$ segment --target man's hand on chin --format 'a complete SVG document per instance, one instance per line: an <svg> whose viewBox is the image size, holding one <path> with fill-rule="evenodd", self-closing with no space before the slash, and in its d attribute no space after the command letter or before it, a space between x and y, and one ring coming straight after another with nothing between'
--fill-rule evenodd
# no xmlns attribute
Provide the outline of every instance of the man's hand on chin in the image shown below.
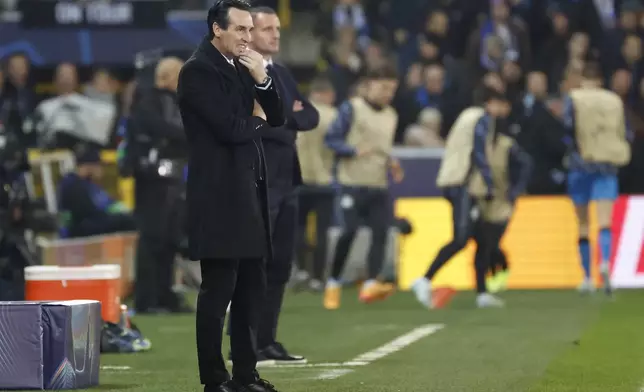
<svg viewBox="0 0 644 392"><path fill-rule="evenodd" d="M239 62L247 68L257 84L263 84L266 80L268 76L265 69L264 65L263 58L259 53L251 49L248 49L239 56Z"/></svg>

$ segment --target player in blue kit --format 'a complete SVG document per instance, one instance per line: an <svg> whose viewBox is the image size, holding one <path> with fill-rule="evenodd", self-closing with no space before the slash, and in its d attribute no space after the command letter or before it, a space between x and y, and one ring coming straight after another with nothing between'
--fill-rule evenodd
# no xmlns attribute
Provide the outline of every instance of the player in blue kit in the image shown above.
<svg viewBox="0 0 644 392"><path fill-rule="evenodd" d="M589 203L594 202L597 209L597 219L600 230L598 235L601 254L600 270L606 294L611 294L609 263L612 244L611 226L613 205L619 194L618 183L618 169L630 162L630 147L628 141L628 134L622 100L617 94L603 88L601 72L595 64L588 64L580 76L568 71L567 80L572 87L564 101L563 121L568 132L563 140L569 151L565 159L568 170L568 193L574 204L579 224L579 251L584 275L584 279L579 287L581 292L592 292L595 288L591 278L591 252L589 244Z"/></svg>

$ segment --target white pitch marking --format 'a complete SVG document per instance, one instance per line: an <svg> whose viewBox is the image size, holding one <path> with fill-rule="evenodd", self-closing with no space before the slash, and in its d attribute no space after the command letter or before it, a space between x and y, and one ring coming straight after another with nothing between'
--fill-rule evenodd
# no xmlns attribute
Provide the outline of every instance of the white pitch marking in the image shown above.
<svg viewBox="0 0 644 392"><path fill-rule="evenodd" d="M355 367L368 365L374 361L399 351L421 339L438 331L444 328L444 324L429 324L424 326L416 328L408 333L401 336L388 343L368 352L364 353L349 361L341 363L296 364L277 364L269 367L272 368L305 368L328 367Z"/></svg>
<svg viewBox="0 0 644 392"><path fill-rule="evenodd" d="M421 339L437 332L445 327L443 324L429 324L415 329L375 349L360 355L350 361L339 363L299 364L301 365L275 365L270 368L308 368L335 367L332 369L323 371L311 379L316 380L333 380L355 371L352 367L365 366L377 360L399 351L407 347Z"/></svg>
<svg viewBox="0 0 644 392"><path fill-rule="evenodd" d="M386 344L366 353L362 354L345 364L345 366L362 366L367 365L377 360L399 351L407 347L421 339L429 335L433 334L445 327L441 324L430 324L415 329L406 334L401 336Z"/></svg>
<svg viewBox="0 0 644 392"><path fill-rule="evenodd" d="M115 366L105 365L100 367L100 370L110 370L127 371L133 369L129 366Z"/></svg>
<svg viewBox="0 0 644 392"><path fill-rule="evenodd" d="M316 363L312 364L282 364L264 365L261 367L265 369L294 368L324 368L343 367L347 365L344 363Z"/></svg>
<svg viewBox="0 0 644 392"><path fill-rule="evenodd" d="M355 370L351 369L330 369L332 370L328 370L321 373L317 376L312 379L316 380L333 380L353 372Z"/></svg>

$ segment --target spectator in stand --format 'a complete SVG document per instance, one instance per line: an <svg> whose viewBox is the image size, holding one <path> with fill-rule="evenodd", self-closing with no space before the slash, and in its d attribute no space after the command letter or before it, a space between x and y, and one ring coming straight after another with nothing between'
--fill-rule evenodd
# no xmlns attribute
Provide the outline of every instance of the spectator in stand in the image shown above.
<svg viewBox="0 0 644 392"><path fill-rule="evenodd" d="M362 50L366 50L370 42L369 27L367 19L362 5L359 0L337 0L337 3L333 10L332 17L332 22L334 30L340 30L348 27L355 31L357 40L358 47Z"/></svg>
<svg viewBox="0 0 644 392"><path fill-rule="evenodd" d="M416 90L415 95L416 99L416 103L420 109L429 107L440 108L445 86L445 71L443 67L437 64L433 64L425 68L424 73L424 85Z"/></svg>
<svg viewBox="0 0 644 392"><path fill-rule="evenodd" d="M620 67L619 60L621 57L620 49L621 49L627 36L632 35L638 35L640 32L640 27L638 21L638 15L644 11L644 8L639 0L625 0L620 9L619 20L617 25L605 34L601 43L601 61L604 72L607 79L616 68Z"/></svg>
<svg viewBox="0 0 644 392"><path fill-rule="evenodd" d="M83 88L83 92L87 97L115 105L115 94L114 83L112 77L107 69L100 68L95 71L89 84L88 84Z"/></svg>
<svg viewBox="0 0 644 392"><path fill-rule="evenodd" d="M417 123L410 125L405 132L404 145L407 147L416 147L433 148L444 147L445 144L440 135L441 125L442 120L440 111L434 108L424 108L420 114Z"/></svg>
<svg viewBox="0 0 644 392"><path fill-rule="evenodd" d="M504 94L506 91L506 85L501 75L497 72L489 72L482 78L482 84L487 87L491 88L496 91Z"/></svg>
<svg viewBox="0 0 644 392"><path fill-rule="evenodd" d="M365 72L383 67L385 64L389 63L389 60L385 54L384 48L381 44L372 41L365 50L364 55L364 66L362 71Z"/></svg>
<svg viewBox="0 0 644 392"><path fill-rule="evenodd" d="M632 76L629 70L625 69L619 69L613 74L612 79L610 85L612 90L623 99L625 103L628 102L631 88ZM638 87L636 86L636 92Z"/></svg>
<svg viewBox="0 0 644 392"><path fill-rule="evenodd" d="M581 32L575 32L568 42L568 65L572 65L576 68L583 69L587 61L592 59L592 56L590 52L590 43L588 34Z"/></svg>
<svg viewBox="0 0 644 392"><path fill-rule="evenodd" d="M640 111L636 109L638 105L636 101L641 100L641 87L642 83L632 83L633 78L630 72L626 69L619 69L613 74L610 86L613 91L621 97L624 102L624 107L626 120L629 126L636 135L644 130L644 121ZM624 192L633 193L639 193L644 187L637 184L641 182L641 174L644 169L644 160L637 157L643 153L641 141L636 138L632 145L632 158L628 165L620 171L620 190Z"/></svg>
<svg viewBox="0 0 644 392"><path fill-rule="evenodd" d="M62 96L74 94L78 88L78 76L77 69L75 65L70 63L61 63L56 69L54 80L54 84L57 96Z"/></svg>
<svg viewBox="0 0 644 392"><path fill-rule="evenodd" d="M549 76L548 92L556 93L559 87L558 83L562 78L564 70L568 63L568 41L570 37L569 18L558 6L551 9L551 17L552 33L541 48L536 59L535 68L545 73Z"/></svg>
<svg viewBox="0 0 644 392"><path fill-rule="evenodd" d="M471 66L477 76L486 71L500 71L505 55L504 43L500 37L494 34L490 34L485 37L482 47L483 46L481 58L472 57Z"/></svg>
<svg viewBox="0 0 644 392"><path fill-rule="evenodd" d="M644 181L642 181L642 174L644 170L644 78L637 83L638 87L638 103L633 107L625 106L627 120L635 135L632 145L632 159L628 166L621 171L620 176L620 187L623 186L624 192L638 194L644 193Z"/></svg>
<svg viewBox="0 0 644 392"><path fill-rule="evenodd" d="M449 21L447 15L442 11L436 10L428 15L424 31L418 35L418 60L424 64L443 63L443 57L448 53L447 41L447 37L449 26Z"/></svg>
<svg viewBox="0 0 644 392"><path fill-rule="evenodd" d="M468 46L468 55L470 64L476 64L483 69L492 70L496 70L489 56L489 52L490 48L486 44L486 39L490 34L498 37L502 40L503 56L503 61L517 62L521 69L527 69L531 61L531 51L529 38L525 25L519 20L511 17L510 10L507 0L493 0L491 6L491 14L489 19L483 22L482 26L471 35Z"/></svg>
<svg viewBox="0 0 644 392"><path fill-rule="evenodd" d="M547 76L543 72L535 71L528 74L526 86L526 91L521 101L522 114L527 119L529 119L533 113L535 105L544 103L548 93L547 89L548 85Z"/></svg>
<svg viewBox="0 0 644 392"><path fill-rule="evenodd" d="M620 67L630 71L633 79L637 80L641 79L644 75L642 67L643 67L642 58L642 43L640 37L634 34L626 36L623 44L621 53L623 62ZM630 102L634 103L637 98L638 92L638 85L633 85L630 90L628 97Z"/></svg>
<svg viewBox="0 0 644 392"><path fill-rule="evenodd" d="M357 50L355 39L355 32L349 28L338 31L338 38L331 47L331 66L328 72L328 76L332 83L336 92L336 103L342 102L348 97L351 87L358 79L359 74L362 67L362 60Z"/></svg>
<svg viewBox="0 0 644 392"><path fill-rule="evenodd" d="M115 82L111 74L107 69L99 68L94 73L90 82L83 87L83 94L89 98L104 103L113 107L115 113L119 110L121 110L117 102ZM113 120L112 129L112 134L111 147L116 145L114 138L117 128L121 126L119 119L120 115L115 115Z"/></svg>
<svg viewBox="0 0 644 392"><path fill-rule="evenodd" d="M98 144L105 147L108 143L116 113L116 105L93 99L78 93L79 86L76 65L69 63L61 63L56 69L54 78L55 96L41 102L25 124L25 130L37 134L39 146L51 148L74 148L78 142Z"/></svg>
<svg viewBox="0 0 644 392"><path fill-rule="evenodd" d="M402 144L404 139L405 129L416 121L418 115L418 111L416 107L414 92L423 85L423 65L419 63L414 63L408 69L403 82L400 84L393 102L393 105L399 116L395 139L396 144Z"/></svg>
<svg viewBox="0 0 644 392"><path fill-rule="evenodd" d="M616 18L620 0L595 0L591 1L586 1L576 2L580 8L580 22L582 29L588 33L591 43L593 48L599 48L604 38L617 24Z"/></svg>
<svg viewBox="0 0 644 392"><path fill-rule="evenodd" d="M506 84L506 86L508 97L512 102L516 100L521 93L523 88L522 83L522 76L523 72L520 66L517 62L506 60L503 64L501 71L501 74Z"/></svg>
<svg viewBox="0 0 644 392"><path fill-rule="evenodd" d="M10 55L7 61L6 74L6 78L0 99L2 103L2 116L4 120L4 127L10 132L18 134L21 144L27 147L34 147L36 143L35 135L24 132L22 124L34 108L35 100L34 94L29 82L30 70L30 63L28 57L21 53Z"/></svg>

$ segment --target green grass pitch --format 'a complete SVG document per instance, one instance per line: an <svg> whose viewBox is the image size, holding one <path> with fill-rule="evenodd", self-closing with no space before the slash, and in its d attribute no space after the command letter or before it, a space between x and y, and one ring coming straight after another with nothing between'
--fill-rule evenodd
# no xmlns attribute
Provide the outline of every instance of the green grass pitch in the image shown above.
<svg viewBox="0 0 644 392"><path fill-rule="evenodd" d="M308 294L289 295L286 301L279 336L290 350L308 357L310 363L317 366L260 369L260 374L285 392L422 392L436 391L517 392L644 392L644 290L621 290L612 300L599 293L586 297L572 291L513 291L502 294L508 305L505 309L475 309L473 293L459 293L447 309L432 311L422 310L408 293L399 293L385 302L368 305L358 303L355 290L344 290L342 309L334 312L325 311L321 306L321 297ZM138 317L133 319L153 342L153 348L149 353L101 356L101 390L132 392L165 392L200 391L196 362L194 315ZM356 359L364 365L350 366L347 362ZM439 331L434 327L422 328L428 325L444 325Z"/></svg>

